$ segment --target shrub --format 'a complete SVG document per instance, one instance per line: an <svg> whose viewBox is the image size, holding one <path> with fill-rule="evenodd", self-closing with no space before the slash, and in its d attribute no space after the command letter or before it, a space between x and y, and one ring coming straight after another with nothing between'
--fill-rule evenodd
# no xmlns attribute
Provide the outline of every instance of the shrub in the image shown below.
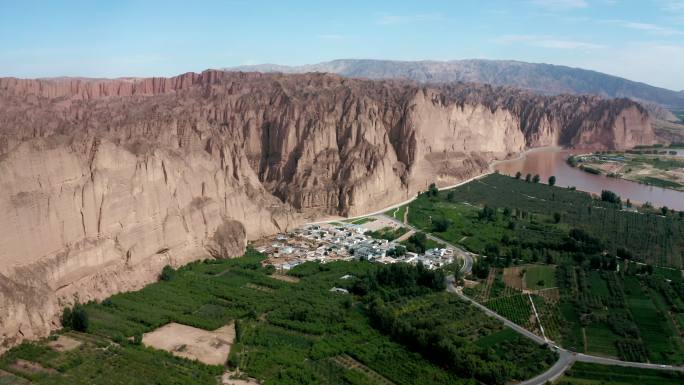
<svg viewBox="0 0 684 385"><path fill-rule="evenodd" d="M78 303L72 308L68 307L64 309L61 319L62 326L65 328L71 329L82 332L86 332L89 327L89 318L84 306Z"/></svg>
<svg viewBox="0 0 684 385"><path fill-rule="evenodd" d="M175 276L176 271L169 265L165 265L159 277L161 281L171 281Z"/></svg>

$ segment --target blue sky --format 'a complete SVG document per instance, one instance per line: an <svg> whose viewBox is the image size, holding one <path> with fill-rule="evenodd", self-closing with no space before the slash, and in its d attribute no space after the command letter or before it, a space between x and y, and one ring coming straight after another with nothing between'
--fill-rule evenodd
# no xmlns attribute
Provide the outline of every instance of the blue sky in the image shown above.
<svg viewBox="0 0 684 385"><path fill-rule="evenodd" d="M0 0L0 76L35 77L62 76L112 77L127 76L168 76L185 72L245 64L270 63L297 65L343 58L365 58L411 60L445 60L470 58L509 59L567 65L597 70L676 90L684 89L684 0L562 0L476 1L462 0L292 1L240 0L183 2L179 1L60 1Z"/></svg>

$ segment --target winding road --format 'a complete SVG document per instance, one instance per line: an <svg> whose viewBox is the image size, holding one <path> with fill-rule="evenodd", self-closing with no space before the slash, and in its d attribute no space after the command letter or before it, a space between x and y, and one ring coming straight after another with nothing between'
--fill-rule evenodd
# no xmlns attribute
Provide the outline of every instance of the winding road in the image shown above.
<svg viewBox="0 0 684 385"><path fill-rule="evenodd" d="M575 361L599 364L648 369L652 369L684 372L684 367L677 366L646 363L624 361L603 357L588 355L571 351L560 347L556 345L548 345L551 349L559 354L559 358L557 362L545 372L531 379L518 383L521 385L543 385L559 378ZM515 331L541 345L548 343L541 337L516 324L474 300L463 294L461 290L453 285L453 279L449 279L447 285L447 291L455 294L464 300L474 305L488 315L501 321L505 326L509 327Z"/></svg>

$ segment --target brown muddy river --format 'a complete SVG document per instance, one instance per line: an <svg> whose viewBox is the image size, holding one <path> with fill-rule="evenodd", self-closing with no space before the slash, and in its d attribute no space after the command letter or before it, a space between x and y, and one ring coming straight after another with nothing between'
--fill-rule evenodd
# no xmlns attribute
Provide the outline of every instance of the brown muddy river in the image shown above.
<svg viewBox="0 0 684 385"><path fill-rule="evenodd" d="M500 162L493 167L502 174L513 175L519 171L524 175L528 173L533 175L539 174L542 181L546 183L550 175L556 175L556 185L561 187L574 186L579 190L596 194L600 194L602 190L610 190L621 196L623 200L629 199L633 202L649 202L656 207L666 206L678 210L684 210L684 192L645 185L625 180L590 174L567 165L565 161L569 155L587 153L591 151L551 149L539 149L525 154L524 158Z"/></svg>

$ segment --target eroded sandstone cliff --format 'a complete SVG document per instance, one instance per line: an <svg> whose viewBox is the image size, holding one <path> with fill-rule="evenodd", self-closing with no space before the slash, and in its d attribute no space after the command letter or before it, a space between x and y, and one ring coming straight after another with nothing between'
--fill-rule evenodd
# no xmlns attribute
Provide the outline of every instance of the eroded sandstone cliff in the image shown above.
<svg viewBox="0 0 684 385"><path fill-rule="evenodd" d="M325 74L288 75L207 71L170 78L101 80L73 79L36 80L0 79L0 241L0 343L5 347L23 338L45 334L56 325L60 306L78 300L100 299L118 291L134 289L154 280L164 264L178 265L211 255L240 255L247 240L289 228L311 217L358 214L404 200L434 181L445 186L483 172L491 159L509 156L529 147L552 145L599 148L623 148L654 140L647 112L632 101L576 96L543 97L512 89L462 84L427 87L408 82L352 80Z"/></svg>

